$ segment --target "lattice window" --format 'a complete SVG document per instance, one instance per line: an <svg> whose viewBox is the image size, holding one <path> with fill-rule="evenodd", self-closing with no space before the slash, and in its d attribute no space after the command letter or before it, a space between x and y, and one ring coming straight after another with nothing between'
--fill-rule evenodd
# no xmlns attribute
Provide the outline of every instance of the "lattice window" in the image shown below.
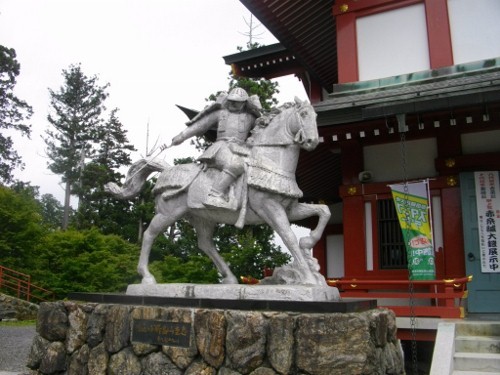
<svg viewBox="0 0 500 375"><path fill-rule="evenodd" d="M403 237L394 204L392 199L377 200L378 237L379 245L379 261L380 269L403 269L407 268L407 260Z"/></svg>

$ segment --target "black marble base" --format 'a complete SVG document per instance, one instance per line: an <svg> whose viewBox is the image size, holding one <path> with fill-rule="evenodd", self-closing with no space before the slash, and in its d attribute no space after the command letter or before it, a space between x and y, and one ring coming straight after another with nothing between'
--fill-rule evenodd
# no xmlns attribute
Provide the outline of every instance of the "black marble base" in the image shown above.
<svg viewBox="0 0 500 375"><path fill-rule="evenodd" d="M68 295L68 299L72 300L97 303L118 304L170 307L212 308L217 309L242 310L267 311L289 311L309 313L345 313L360 312L376 308L377 306L377 301L373 299L346 299L334 302L315 302L293 301L248 300L226 300L191 298L173 298L150 296L136 296L123 294L101 293L79 293L75 292Z"/></svg>

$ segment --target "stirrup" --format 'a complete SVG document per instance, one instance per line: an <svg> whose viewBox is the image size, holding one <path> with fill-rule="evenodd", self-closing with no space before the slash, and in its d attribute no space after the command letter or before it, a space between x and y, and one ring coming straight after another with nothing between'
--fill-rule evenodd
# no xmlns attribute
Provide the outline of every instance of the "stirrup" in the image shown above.
<svg viewBox="0 0 500 375"><path fill-rule="evenodd" d="M209 194L207 198L203 203L206 206L212 208L219 208L228 209L234 211L238 210L237 209L237 202L235 198L229 199L228 201L224 199L223 195L217 195Z"/></svg>

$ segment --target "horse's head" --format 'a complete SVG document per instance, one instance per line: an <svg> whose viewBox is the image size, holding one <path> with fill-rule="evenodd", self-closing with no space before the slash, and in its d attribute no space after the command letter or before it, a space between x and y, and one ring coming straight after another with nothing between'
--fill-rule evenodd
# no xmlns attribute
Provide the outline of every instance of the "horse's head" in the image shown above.
<svg viewBox="0 0 500 375"><path fill-rule="evenodd" d="M295 97L295 119L290 121L289 125L289 129L292 134L294 134L294 141L300 145L304 150L310 151L316 148L319 143L319 138L316 119L317 115L314 110L313 106L309 102L300 100L299 98Z"/></svg>
<svg viewBox="0 0 500 375"><path fill-rule="evenodd" d="M249 139L249 143L255 146L279 146L298 145L302 148L308 151L312 150L318 145L319 141L316 119L316 114L311 104L301 101L295 97L295 103L286 103L278 108L274 108L270 113L263 116L257 120L257 125Z"/></svg>

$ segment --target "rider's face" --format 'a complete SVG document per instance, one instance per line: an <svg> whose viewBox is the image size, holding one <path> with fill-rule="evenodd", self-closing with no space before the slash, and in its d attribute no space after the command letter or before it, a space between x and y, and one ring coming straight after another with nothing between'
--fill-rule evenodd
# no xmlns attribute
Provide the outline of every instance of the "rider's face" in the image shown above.
<svg viewBox="0 0 500 375"><path fill-rule="evenodd" d="M228 103L228 109L232 112L236 112L241 111L245 103L246 102L242 102L229 100Z"/></svg>

